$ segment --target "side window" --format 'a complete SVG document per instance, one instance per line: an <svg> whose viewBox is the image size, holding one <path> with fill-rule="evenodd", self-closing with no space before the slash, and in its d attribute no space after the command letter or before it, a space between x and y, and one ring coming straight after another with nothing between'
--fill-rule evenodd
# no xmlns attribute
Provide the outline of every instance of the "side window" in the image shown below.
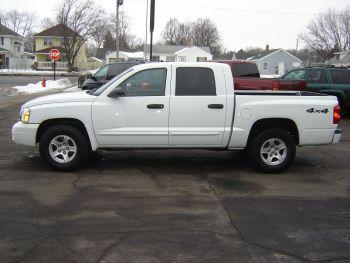
<svg viewBox="0 0 350 263"><path fill-rule="evenodd" d="M165 68L160 68L158 69L151 69L138 72L133 75L127 79L121 84L118 86L123 89L127 96L164 96L165 90L167 71Z"/></svg>
<svg viewBox="0 0 350 263"><path fill-rule="evenodd" d="M331 75L333 82L333 84L350 84L350 70L342 69L340 70L330 70Z"/></svg>
<svg viewBox="0 0 350 263"><path fill-rule="evenodd" d="M327 83L327 79L326 75L325 70L319 69L314 69L312 70L311 70L308 78L310 83Z"/></svg>
<svg viewBox="0 0 350 263"><path fill-rule="evenodd" d="M133 66L133 65L128 63L126 64L111 64L109 67L106 78L108 80L110 80L124 71Z"/></svg>
<svg viewBox="0 0 350 263"><path fill-rule="evenodd" d="M294 71L293 71L284 76L283 80L284 79L289 80L305 80L306 78L306 70L296 70Z"/></svg>
<svg viewBox="0 0 350 263"><path fill-rule="evenodd" d="M106 79L106 77L108 70L109 66L105 66L101 68L94 74L94 76L96 79L97 80L102 80Z"/></svg>
<svg viewBox="0 0 350 263"><path fill-rule="evenodd" d="M263 71L268 71L268 64L269 63L265 62L263 64Z"/></svg>
<svg viewBox="0 0 350 263"><path fill-rule="evenodd" d="M212 69L207 68L203 68L179 67L176 71L176 89L175 96L216 96L216 90L214 74Z"/></svg>

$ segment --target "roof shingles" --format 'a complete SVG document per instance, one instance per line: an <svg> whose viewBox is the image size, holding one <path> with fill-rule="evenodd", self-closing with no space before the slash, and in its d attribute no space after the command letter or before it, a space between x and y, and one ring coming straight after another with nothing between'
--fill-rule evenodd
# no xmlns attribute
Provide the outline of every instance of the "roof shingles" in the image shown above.
<svg viewBox="0 0 350 263"><path fill-rule="evenodd" d="M47 29L34 35L36 37L40 36L51 37L79 37L80 35L75 31L65 25L61 23L53 27Z"/></svg>
<svg viewBox="0 0 350 263"><path fill-rule="evenodd" d="M0 23L0 35L7 35L14 36L18 37L23 38L22 36L12 30L5 26Z"/></svg>

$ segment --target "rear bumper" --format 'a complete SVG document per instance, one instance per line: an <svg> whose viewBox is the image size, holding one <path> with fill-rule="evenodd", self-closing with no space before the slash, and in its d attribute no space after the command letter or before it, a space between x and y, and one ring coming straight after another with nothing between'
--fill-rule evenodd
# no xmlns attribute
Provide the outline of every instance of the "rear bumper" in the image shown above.
<svg viewBox="0 0 350 263"><path fill-rule="evenodd" d="M12 138L15 143L23 145L32 146L34 147L36 143L36 138L37 130L39 126L39 124L25 124L21 122L18 122L13 125L12 130Z"/></svg>
<svg viewBox="0 0 350 263"><path fill-rule="evenodd" d="M336 129L334 132L332 143L334 144L339 143L341 136L342 130L340 129Z"/></svg>

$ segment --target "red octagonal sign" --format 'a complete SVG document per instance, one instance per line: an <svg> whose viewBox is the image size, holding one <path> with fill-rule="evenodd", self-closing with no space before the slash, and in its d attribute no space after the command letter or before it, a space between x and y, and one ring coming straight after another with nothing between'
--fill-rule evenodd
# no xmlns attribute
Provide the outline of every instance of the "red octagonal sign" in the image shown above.
<svg viewBox="0 0 350 263"><path fill-rule="evenodd" d="M53 49L51 50L50 51L50 55L49 55L51 59L55 61L60 59L60 51L57 49Z"/></svg>

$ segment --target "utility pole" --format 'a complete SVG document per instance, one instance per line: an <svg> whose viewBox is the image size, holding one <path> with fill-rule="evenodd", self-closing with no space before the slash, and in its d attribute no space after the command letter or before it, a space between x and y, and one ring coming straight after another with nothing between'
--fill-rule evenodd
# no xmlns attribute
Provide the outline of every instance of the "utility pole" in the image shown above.
<svg viewBox="0 0 350 263"><path fill-rule="evenodd" d="M150 61L152 60L153 48L153 34L154 28L155 12L155 0L151 0L150 17Z"/></svg>
<svg viewBox="0 0 350 263"><path fill-rule="evenodd" d="M122 5L124 0L117 0L116 3L116 61L119 61L119 6L121 6Z"/></svg>
<svg viewBox="0 0 350 263"><path fill-rule="evenodd" d="M145 39L144 54L145 61L147 58L146 48L148 41L148 14L149 0L147 0L146 9L146 21L145 25L146 23Z"/></svg>

